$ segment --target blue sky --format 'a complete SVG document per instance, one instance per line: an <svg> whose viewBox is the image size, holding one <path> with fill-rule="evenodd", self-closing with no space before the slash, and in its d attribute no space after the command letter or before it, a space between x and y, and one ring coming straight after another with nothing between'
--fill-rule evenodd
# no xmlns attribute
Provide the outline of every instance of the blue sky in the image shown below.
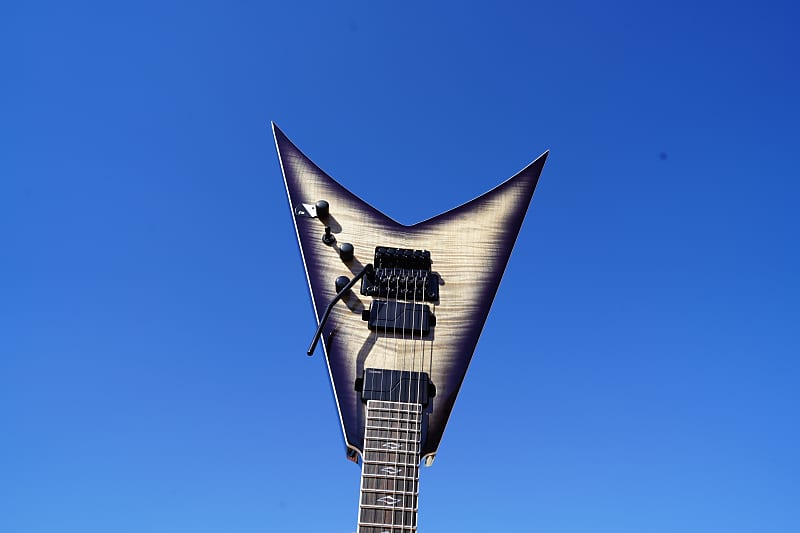
<svg viewBox="0 0 800 533"><path fill-rule="evenodd" d="M359 469L346 461L323 358L303 355L315 326L269 124L273 120L323 169L373 205L405 224L430 217L485 192L549 148L550 156L434 465L421 473L420 531L675 532L800 531L799 328L798 179L798 11L791 2L550 3L228 2L29 2L0 7L0 530L17 533L355 531Z"/></svg>

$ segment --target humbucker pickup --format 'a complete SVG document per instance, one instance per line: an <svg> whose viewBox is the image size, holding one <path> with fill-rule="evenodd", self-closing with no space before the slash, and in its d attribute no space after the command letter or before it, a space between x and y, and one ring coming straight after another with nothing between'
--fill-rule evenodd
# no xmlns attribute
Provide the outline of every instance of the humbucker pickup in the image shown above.
<svg viewBox="0 0 800 533"><path fill-rule="evenodd" d="M368 328L379 332L425 335L429 333L431 327L435 325L435 316L431 315L429 306L423 304L392 301L374 300L369 310L363 312L362 319L368 322Z"/></svg>
<svg viewBox="0 0 800 533"><path fill-rule="evenodd" d="M430 398L436 395L436 390L427 373L421 372L384 369L366 368L362 377L356 380L355 389L361 392L361 396L363 403L372 400L417 403L427 406Z"/></svg>

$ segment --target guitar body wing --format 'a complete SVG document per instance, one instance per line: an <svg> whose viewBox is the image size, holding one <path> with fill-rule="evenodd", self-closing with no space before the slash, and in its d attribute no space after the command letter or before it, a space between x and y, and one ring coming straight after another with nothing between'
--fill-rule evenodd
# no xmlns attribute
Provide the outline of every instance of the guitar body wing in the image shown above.
<svg viewBox="0 0 800 533"><path fill-rule="evenodd" d="M414 257L430 258L425 278L413 277L409 288L409 276L393 275L390 268L371 282L372 292L356 285L334 306L323 329L321 338L346 445L352 459L363 452L365 409L361 391L366 369L376 369L424 373L432 384L425 409L427 413L420 456L430 459L437 453L441 438L544 164L546 152L519 173L487 193L463 205L410 227L396 222L348 191L307 158L275 125L274 133L291 209L318 323L337 294L335 280L342 275L351 278L378 259L377 247L402 255L417 251ZM369 317L394 305L391 320L371 322ZM328 203L327 213L314 205L321 199ZM350 259L345 243L352 245L354 251Z"/></svg>

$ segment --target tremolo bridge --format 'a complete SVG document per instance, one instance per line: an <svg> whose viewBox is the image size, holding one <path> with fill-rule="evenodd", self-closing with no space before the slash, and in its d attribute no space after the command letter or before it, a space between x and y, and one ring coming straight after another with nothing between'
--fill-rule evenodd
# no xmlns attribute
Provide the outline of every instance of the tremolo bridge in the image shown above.
<svg viewBox="0 0 800 533"><path fill-rule="evenodd" d="M435 316L431 314L429 306L419 302L439 303L439 276L431 271L431 259L429 251L382 247L376 247L374 259L374 267L362 277L361 294L375 297L370 309L364 311L362 317L368 324L369 329L380 332L427 335L431 327L435 325Z"/></svg>
<svg viewBox="0 0 800 533"><path fill-rule="evenodd" d="M361 294L371 296L416 301L437 302L439 297L439 276L431 271L431 260L429 251L381 247L376 247L373 272L362 278Z"/></svg>

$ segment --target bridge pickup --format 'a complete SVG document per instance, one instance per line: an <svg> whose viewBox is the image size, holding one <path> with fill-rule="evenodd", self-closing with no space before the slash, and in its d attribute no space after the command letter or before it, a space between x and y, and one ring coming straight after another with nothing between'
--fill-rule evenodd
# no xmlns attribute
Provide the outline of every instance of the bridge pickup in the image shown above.
<svg viewBox="0 0 800 533"><path fill-rule="evenodd" d="M398 333L421 336L428 334L431 327L435 326L435 316L431 315L429 306L423 304L392 301L374 300L369 311L365 311L362 318L368 322L368 328L379 332L390 333Z"/></svg>

